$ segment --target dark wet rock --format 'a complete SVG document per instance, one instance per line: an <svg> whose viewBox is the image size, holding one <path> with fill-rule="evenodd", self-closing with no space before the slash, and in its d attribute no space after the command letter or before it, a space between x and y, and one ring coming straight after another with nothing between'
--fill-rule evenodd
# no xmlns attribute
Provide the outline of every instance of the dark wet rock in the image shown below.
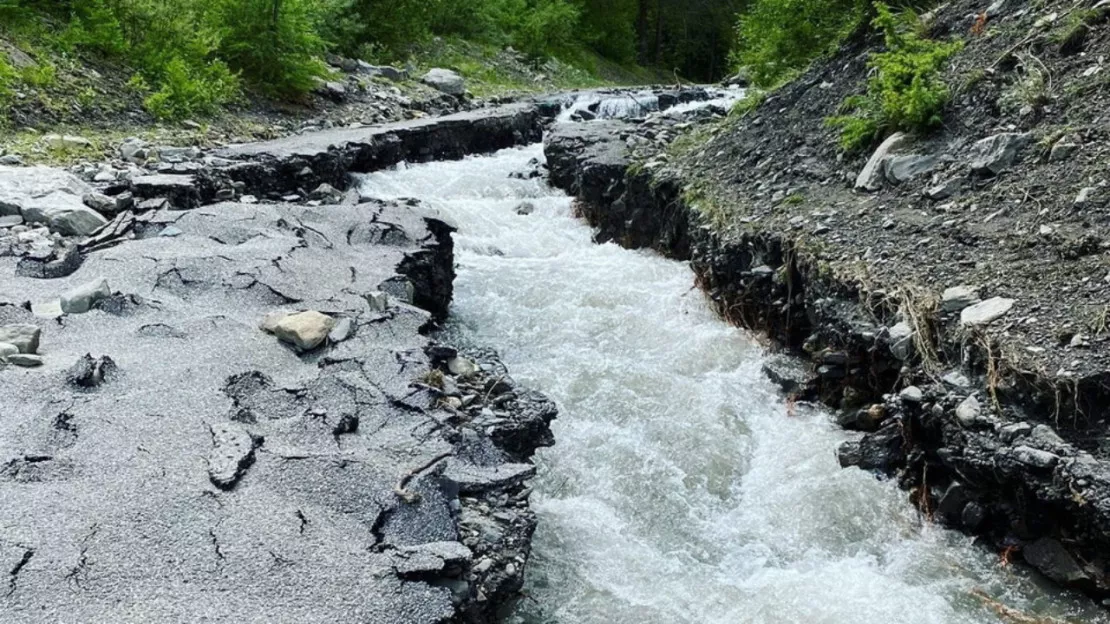
<svg viewBox="0 0 1110 624"><path fill-rule="evenodd" d="M226 422L212 425L211 430L213 448L208 457L208 469L210 480L220 489L232 489L253 462L256 448L260 445L259 441L241 426L235 423Z"/></svg>
<svg viewBox="0 0 1110 624"><path fill-rule="evenodd" d="M1023 557L1031 565L1056 582L1068 585L1084 584L1089 582L1090 578L1083 568L1058 540L1048 538L1042 538L1024 546L1022 550Z"/></svg>
<svg viewBox="0 0 1110 624"><path fill-rule="evenodd" d="M800 359L785 355L773 355L765 359L762 365L762 370L767 377L782 389L787 395L800 396L808 394L812 388L814 377Z"/></svg>
<svg viewBox="0 0 1110 624"><path fill-rule="evenodd" d="M67 371L67 380L73 385L84 388L95 388L111 378L118 370L116 363L109 356L102 356L95 358L90 354L85 354Z"/></svg>

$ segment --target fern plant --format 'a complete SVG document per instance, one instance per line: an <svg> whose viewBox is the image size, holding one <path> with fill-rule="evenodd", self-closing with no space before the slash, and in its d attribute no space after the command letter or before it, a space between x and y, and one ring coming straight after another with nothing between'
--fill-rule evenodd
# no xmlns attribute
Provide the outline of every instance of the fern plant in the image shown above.
<svg viewBox="0 0 1110 624"><path fill-rule="evenodd" d="M848 97L841 106L841 114L827 119L827 124L840 129L840 145L848 151L865 147L884 134L894 131L925 131L941 124L943 111L951 96L950 90L941 73L948 60L964 46L961 41L944 42L927 39L918 29L919 20L910 10L897 15L884 3L875 3L876 15L872 25L884 32L885 51L871 54L868 65L872 71L865 94Z"/></svg>

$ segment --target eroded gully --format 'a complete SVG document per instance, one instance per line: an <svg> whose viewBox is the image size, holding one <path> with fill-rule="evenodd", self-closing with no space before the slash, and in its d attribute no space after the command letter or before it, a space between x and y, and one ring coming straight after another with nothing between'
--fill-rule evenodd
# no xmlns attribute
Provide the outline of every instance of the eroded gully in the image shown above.
<svg viewBox="0 0 1110 624"><path fill-rule="evenodd" d="M647 252L593 244L590 228L573 217L570 198L538 179L509 177L533 168L528 161L544 158L539 144L460 161L403 167L363 176L362 194L380 198L417 197L458 224L458 277L451 332L454 340L498 347L517 380L545 392L560 404L556 447L540 452L533 505L540 517L524 596L506 620L512 623L843 623L1102 622L1105 613L1084 600L1051 588L1022 566L1006 565L961 534L939 528L922 518L894 483L879 481L859 470L840 470L833 451L847 436L822 408L787 404L760 372L762 350L750 335L719 320L695 288L689 267Z"/></svg>

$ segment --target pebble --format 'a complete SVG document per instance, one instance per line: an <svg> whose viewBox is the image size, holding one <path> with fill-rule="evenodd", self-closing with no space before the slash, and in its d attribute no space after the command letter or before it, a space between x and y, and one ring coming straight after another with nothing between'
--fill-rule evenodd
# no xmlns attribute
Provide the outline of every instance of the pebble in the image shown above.
<svg viewBox="0 0 1110 624"><path fill-rule="evenodd" d="M463 377L473 375L479 372L480 368L477 364L466 358L462 357L456 357L448 361L447 365L449 372L453 375Z"/></svg>
<svg viewBox="0 0 1110 624"><path fill-rule="evenodd" d="M961 311L980 302L980 298L978 294L978 288L970 285L961 285L948 288L942 293L942 299L941 308L943 312L954 312Z"/></svg>
<svg viewBox="0 0 1110 624"><path fill-rule="evenodd" d="M7 361L8 356L14 355L20 353L19 348L12 344L8 343L0 343L0 362Z"/></svg>

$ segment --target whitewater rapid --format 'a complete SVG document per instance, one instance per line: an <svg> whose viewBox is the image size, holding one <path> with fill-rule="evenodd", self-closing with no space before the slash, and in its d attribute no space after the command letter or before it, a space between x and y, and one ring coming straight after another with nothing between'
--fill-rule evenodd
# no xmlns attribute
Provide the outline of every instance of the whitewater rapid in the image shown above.
<svg viewBox="0 0 1110 624"><path fill-rule="evenodd" d="M850 435L838 429L822 408L789 407L760 372L763 352L748 334L719 320L693 285L689 267L651 253L592 243L590 228L573 217L570 198L538 179L512 179L508 174L530 170L529 160L544 158L539 145L461 161L402 167L362 177L363 195L384 198L415 197L456 224L458 274L451 332L457 340L497 347L517 380L547 393L560 405L555 447L541 451L532 504L539 517L525 595L507 621L516 624L769 624L778 623L925 624L1009 622L997 604L1054 622L1103 622L1102 610L1038 583L1024 567L1002 565L996 555L973 545L970 538L925 522L895 484L837 464L834 449ZM532 214L517 214L522 201L534 205Z"/></svg>

